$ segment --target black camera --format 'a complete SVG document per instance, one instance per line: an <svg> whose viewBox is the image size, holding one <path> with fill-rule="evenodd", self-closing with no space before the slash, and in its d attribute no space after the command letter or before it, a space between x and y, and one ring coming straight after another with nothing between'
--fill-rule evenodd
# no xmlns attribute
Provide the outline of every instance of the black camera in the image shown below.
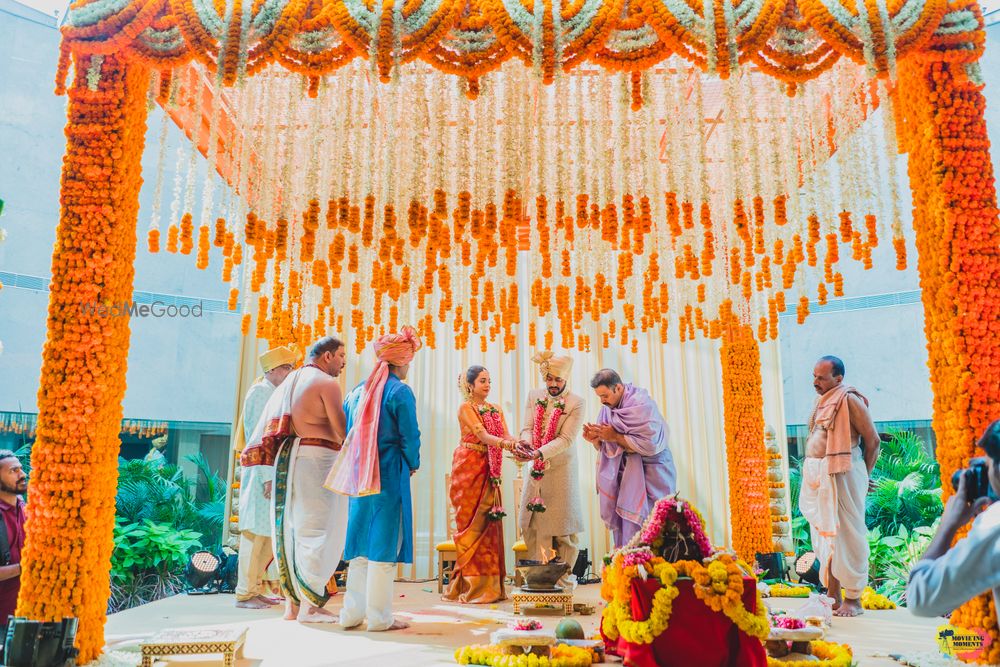
<svg viewBox="0 0 1000 667"><path fill-rule="evenodd" d="M988 497L992 500L998 500L989 482L989 461L984 457L978 457L970 460L969 467L955 471L951 479L953 489L957 491L962 476L966 476L966 501L972 503L982 497Z"/></svg>

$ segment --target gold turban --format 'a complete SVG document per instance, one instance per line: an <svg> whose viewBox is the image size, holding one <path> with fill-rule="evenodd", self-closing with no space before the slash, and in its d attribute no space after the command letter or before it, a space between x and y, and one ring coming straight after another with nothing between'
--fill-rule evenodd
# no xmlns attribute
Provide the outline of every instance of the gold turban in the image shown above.
<svg viewBox="0 0 1000 667"><path fill-rule="evenodd" d="M543 351L536 354L532 357L532 361L539 365L539 371L543 377L549 374L559 379L568 381L570 372L573 364L573 359L569 356L556 356L550 351Z"/></svg>
<svg viewBox="0 0 1000 667"><path fill-rule="evenodd" d="M295 365L297 361L301 358L301 355L293 349L285 346L281 346L270 350L261 355L259 359L262 368L265 373L285 364Z"/></svg>

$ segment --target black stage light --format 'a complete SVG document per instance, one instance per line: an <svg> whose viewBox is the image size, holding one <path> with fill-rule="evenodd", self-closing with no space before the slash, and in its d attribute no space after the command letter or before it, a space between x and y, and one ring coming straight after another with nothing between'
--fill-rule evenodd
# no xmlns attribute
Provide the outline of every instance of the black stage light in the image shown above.
<svg viewBox="0 0 1000 667"><path fill-rule="evenodd" d="M188 595L199 595L219 592L219 587L215 583L221 563L220 558L208 551L198 551L192 555L186 568L185 577L189 587Z"/></svg>
<svg viewBox="0 0 1000 667"><path fill-rule="evenodd" d="M582 549L578 552L578 556L574 565L572 573L577 577L578 581L584 579L590 564L588 557L588 549Z"/></svg>
<svg viewBox="0 0 1000 667"><path fill-rule="evenodd" d="M822 587L819 576L820 567L818 558L814 552L810 551L802 554L797 560L795 564L795 569L801 581L812 584L818 588Z"/></svg>

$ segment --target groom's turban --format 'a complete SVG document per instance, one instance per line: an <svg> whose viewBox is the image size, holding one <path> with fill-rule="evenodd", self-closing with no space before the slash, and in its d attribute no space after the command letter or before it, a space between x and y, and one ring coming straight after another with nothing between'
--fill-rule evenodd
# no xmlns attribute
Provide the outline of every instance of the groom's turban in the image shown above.
<svg viewBox="0 0 1000 667"><path fill-rule="evenodd" d="M550 351L544 351L536 354L532 359L533 362L539 365L539 371L543 377L549 374L562 380L568 380L573 361L572 357L568 356L556 356Z"/></svg>
<svg viewBox="0 0 1000 667"><path fill-rule="evenodd" d="M399 333L390 333L379 338L374 344L374 351L378 361L383 361L394 366L403 366L411 362L416 352L422 346L422 342L414 329L409 326L403 326Z"/></svg>

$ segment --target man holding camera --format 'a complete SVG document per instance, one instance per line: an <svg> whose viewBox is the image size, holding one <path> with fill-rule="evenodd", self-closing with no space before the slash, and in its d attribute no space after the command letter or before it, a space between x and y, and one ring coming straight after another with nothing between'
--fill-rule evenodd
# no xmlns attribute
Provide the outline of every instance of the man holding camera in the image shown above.
<svg viewBox="0 0 1000 667"><path fill-rule="evenodd" d="M977 444L987 455L971 461L969 468L958 471L951 481L957 492L946 503L938 530L922 558L912 569L906 593L907 605L914 615L924 617L944 615L991 588L996 605L1000 586L1000 503L993 502L1000 496L1000 419L989 425ZM950 548L957 531L975 517L974 525L966 537Z"/></svg>
<svg viewBox="0 0 1000 667"><path fill-rule="evenodd" d="M799 499L800 510L810 525L813 545L820 564L820 578L834 601L834 616L851 617L863 614L860 598L867 584L869 551L865 518L866 497L871 488L870 475L880 454L880 440L869 412L867 399L854 388L843 383L845 372L844 363L835 356L824 356L815 364L813 386L819 396L809 421L809 433L802 468L802 484Z"/></svg>
<svg viewBox="0 0 1000 667"><path fill-rule="evenodd" d="M3 519L3 525L0 531L0 626L5 630L9 616L14 615L20 586L21 565L20 561L24 540L25 504L21 496L27 489L27 477L20 462L11 450L0 450L0 513Z"/></svg>

